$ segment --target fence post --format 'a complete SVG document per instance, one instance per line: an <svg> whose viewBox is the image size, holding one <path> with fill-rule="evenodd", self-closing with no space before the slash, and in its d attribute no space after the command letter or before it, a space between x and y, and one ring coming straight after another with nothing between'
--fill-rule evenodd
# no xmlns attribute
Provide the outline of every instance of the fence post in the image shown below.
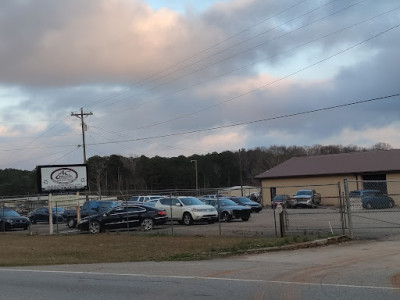
<svg viewBox="0 0 400 300"><path fill-rule="evenodd" d="M5 212L4 209L5 209L5 205L3 197L2 198L2 217L4 221ZM5 223L3 220L2 225L2 230L4 234L5 231Z"/></svg>
<svg viewBox="0 0 400 300"><path fill-rule="evenodd" d="M343 201L341 189L340 182L338 182L338 188L339 206L340 216L342 231L342 235L345 235L345 221L343 205L344 201Z"/></svg>
<svg viewBox="0 0 400 300"><path fill-rule="evenodd" d="M49 219L49 234L52 235L53 233L53 225L52 208L52 201L53 201L52 197L52 193L49 193L48 203Z"/></svg>
<svg viewBox="0 0 400 300"><path fill-rule="evenodd" d="M352 220L350 203L349 194L348 183L347 179L344 179L345 196L346 202L346 207L348 220L349 230L349 237L352 238L353 238L353 225Z"/></svg>

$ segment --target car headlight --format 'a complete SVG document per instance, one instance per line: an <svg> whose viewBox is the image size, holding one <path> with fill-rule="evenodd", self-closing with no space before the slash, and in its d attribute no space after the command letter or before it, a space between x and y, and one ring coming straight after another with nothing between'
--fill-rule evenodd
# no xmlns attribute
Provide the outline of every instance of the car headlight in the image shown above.
<svg viewBox="0 0 400 300"><path fill-rule="evenodd" d="M13 223L16 222L12 219L6 219L5 221L8 223Z"/></svg>

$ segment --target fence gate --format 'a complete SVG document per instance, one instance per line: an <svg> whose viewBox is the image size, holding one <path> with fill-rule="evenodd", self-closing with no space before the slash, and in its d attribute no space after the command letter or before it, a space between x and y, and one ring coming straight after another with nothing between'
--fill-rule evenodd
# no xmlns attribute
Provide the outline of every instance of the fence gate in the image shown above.
<svg viewBox="0 0 400 300"><path fill-rule="evenodd" d="M286 206L283 211L285 222L285 233L290 234L316 234L320 233L325 234L330 234L345 235L348 227L347 222L344 197L341 191L340 183L335 184L321 185L294 186L274 187L271 193L277 195L286 195L292 198L299 190L314 190L321 195L321 203L311 207L298 203L292 203Z"/></svg>
<svg viewBox="0 0 400 300"><path fill-rule="evenodd" d="M388 181L384 180L376 181L349 181L345 180L344 182L346 203L349 223L349 233L352 238L378 238L383 236L400 234L400 181Z"/></svg>

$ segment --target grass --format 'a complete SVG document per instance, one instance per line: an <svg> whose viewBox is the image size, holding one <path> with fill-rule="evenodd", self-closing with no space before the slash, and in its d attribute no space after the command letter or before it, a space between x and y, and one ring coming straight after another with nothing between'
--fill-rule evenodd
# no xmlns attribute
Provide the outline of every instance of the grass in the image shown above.
<svg viewBox="0 0 400 300"><path fill-rule="evenodd" d="M124 234L113 234L83 235L72 235L68 236L56 235L16 235L8 234L0 235L0 267L15 266L46 265L59 264L78 264L112 262L157 261L188 260L198 260L238 254L246 250L273 247L313 240L325 237L320 235L290 236L284 238L242 237L168 236L153 235L147 236L132 235L128 233Z"/></svg>

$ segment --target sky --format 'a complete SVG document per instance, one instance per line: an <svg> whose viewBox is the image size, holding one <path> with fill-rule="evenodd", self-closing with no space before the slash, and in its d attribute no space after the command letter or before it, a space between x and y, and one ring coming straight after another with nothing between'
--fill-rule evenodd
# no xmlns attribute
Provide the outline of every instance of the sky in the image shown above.
<svg viewBox="0 0 400 300"><path fill-rule="evenodd" d="M377 143L385 143L400 149L400 3L396 0L226 0L222 1L92 0L1 0L0 9L0 169L10 168L31 170L40 165L82 164L84 159L82 125L83 118L86 157L120 155L127 157L171 157L274 146L353 145L367 148Z"/></svg>

